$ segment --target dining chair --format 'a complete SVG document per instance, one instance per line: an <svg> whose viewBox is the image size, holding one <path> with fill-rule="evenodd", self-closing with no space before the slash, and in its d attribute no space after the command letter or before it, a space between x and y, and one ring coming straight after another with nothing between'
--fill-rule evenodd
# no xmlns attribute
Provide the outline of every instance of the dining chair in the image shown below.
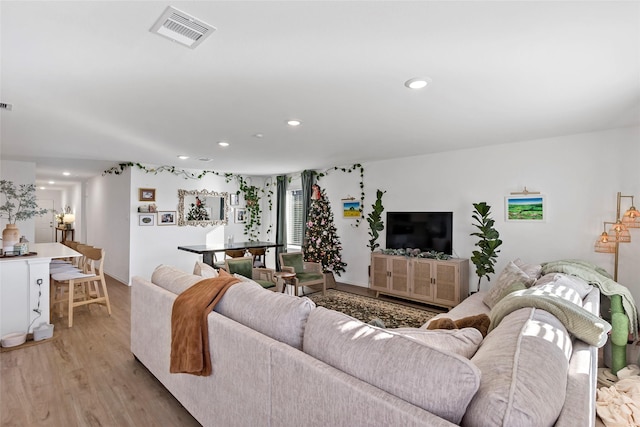
<svg viewBox="0 0 640 427"><path fill-rule="evenodd" d="M225 260L229 258L233 258L244 257L245 253L245 249L239 249L235 250L229 249L224 251L224 259L220 261L216 262L214 262L214 267L217 268L225 268Z"/></svg>
<svg viewBox="0 0 640 427"><path fill-rule="evenodd" d="M251 255L253 259L253 263L254 267L262 268L266 268L265 258L266 252L266 248L249 248L248 251Z"/></svg>
<svg viewBox="0 0 640 427"><path fill-rule="evenodd" d="M304 261L303 252L290 252L279 254L281 269L284 272L296 273L296 277L291 281L294 286L294 294L298 296L298 287L301 287L317 285L322 285L322 292L324 296L326 293L326 277L323 273L321 263Z"/></svg>
<svg viewBox="0 0 640 427"><path fill-rule="evenodd" d="M274 275L275 271L273 269L263 268L257 268L253 267L253 257L238 257L225 260L225 270L231 274L237 274L253 280L262 286L263 288L275 290L276 286Z"/></svg>
<svg viewBox="0 0 640 427"><path fill-rule="evenodd" d="M68 323L69 327L73 327L73 312L74 308L84 305L91 304L96 304L105 305L110 316L111 314L111 308L106 285L103 268L104 264L105 250L100 248L91 247L87 245L78 245L78 252L83 254L82 268L76 270L72 270L56 272L51 275L52 281L52 306L58 308L64 304L68 304ZM62 316L61 309L57 309L61 318ZM90 285L93 285L93 292Z"/></svg>

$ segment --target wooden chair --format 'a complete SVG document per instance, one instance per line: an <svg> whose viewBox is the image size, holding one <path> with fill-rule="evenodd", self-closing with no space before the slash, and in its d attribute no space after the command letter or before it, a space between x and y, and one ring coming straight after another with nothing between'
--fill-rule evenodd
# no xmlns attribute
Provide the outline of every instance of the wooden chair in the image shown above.
<svg viewBox="0 0 640 427"><path fill-rule="evenodd" d="M225 260L229 258L235 258L244 257L245 253L244 249L233 250L229 249L230 250L225 250L225 257L222 261L216 262L214 262L214 267L217 268L225 268Z"/></svg>
<svg viewBox="0 0 640 427"><path fill-rule="evenodd" d="M111 316L111 309L103 269L105 253L104 249L79 245L77 250L83 254L83 262L82 269L57 272L52 274L52 307L68 304L68 323L69 327L73 327L73 308L89 304L101 304L106 305L108 313ZM90 285L93 284L94 292L91 292ZM99 284L101 288L102 296L100 292ZM59 312L61 317L61 309Z"/></svg>
<svg viewBox="0 0 640 427"><path fill-rule="evenodd" d="M275 290L276 286L274 275L275 271L267 268L253 268L253 257L238 257L238 258L225 259L225 270L231 274L238 274L253 280L265 288Z"/></svg>
<svg viewBox="0 0 640 427"><path fill-rule="evenodd" d="M266 252L266 248L249 248L248 251L251 255L253 259L253 266L259 268L266 268L265 259Z"/></svg>
<svg viewBox="0 0 640 427"><path fill-rule="evenodd" d="M322 285L322 291L324 296L326 293L326 278L322 271L321 264L316 262L308 262L304 261L303 252L290 252L288 253L280 253L279 256L281 268L282 272L288 272L295 273L297 277L293 280L294 286L294 294L298 296L298 287L318 285Z"/></svg>

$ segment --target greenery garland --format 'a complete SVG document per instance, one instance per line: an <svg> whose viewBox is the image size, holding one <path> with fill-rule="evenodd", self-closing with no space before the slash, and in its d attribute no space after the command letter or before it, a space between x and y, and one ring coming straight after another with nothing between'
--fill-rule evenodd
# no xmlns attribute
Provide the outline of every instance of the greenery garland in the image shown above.
<svg viewBox="0 0 640 427"><path fill-rule="evenodd" d="M364 167L360 164L355 164L350 167L340 167L336 166L328 169L321 173L315 172L313 173L316 175L318 182L323 177L327 175L333 171L341 171L345 173L359 172L360 176L360 181L359 185L360 189L360 205L359 209L360 215L352 225L355 227L359 226L361 222L363 214L363 209L365 196L364 187Z"/></svg>
<svg viewBox="0 0 640 427"><path fill-rule="evenodd" d="M128 162L123 162L103 172L103 176L109 174L120 175L128 168L136 167L140 170L149 173L157 174L161 172L167 172L188 179L201 179L209 174L224 177L227 183L236 178L239 186L238 195L242 194L246 204L247 216L244 228L244 234L248 236L250 240L257 240L262 216L262 211L259 200L266 195L269 212L273 209L273 183L270 178L266 179L264 188L251 185L250 179L246 178L239 174L225 173L209 170L204 170L197 174L171 166L164 165L154 168L149 168L140 163ZM361 221L365 196L364 189L364 167L360 164L355 164L350 167L334 167L321 172L312 171L318 181L333 171L341 171L345 173L359 172L360 178L360 216L352 226L358 227ZM273 226L271 221L265 235L270 236Z"/></svg>

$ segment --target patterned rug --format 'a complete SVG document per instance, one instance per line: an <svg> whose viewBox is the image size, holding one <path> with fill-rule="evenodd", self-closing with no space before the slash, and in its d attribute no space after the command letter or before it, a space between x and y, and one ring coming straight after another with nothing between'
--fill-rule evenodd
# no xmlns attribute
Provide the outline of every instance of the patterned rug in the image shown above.
<svg viewBox="0 0 640 427"><path fill-rule="evenodd" d="M376 318L382 320L386 328L411 327L420 327L428 320L440 312L410 307L399 304L337 290L333 289L329 289L324 297L321 292L308 295L309 298L314 301L316 305L344 313L366 323L370 322Z"/></svg>

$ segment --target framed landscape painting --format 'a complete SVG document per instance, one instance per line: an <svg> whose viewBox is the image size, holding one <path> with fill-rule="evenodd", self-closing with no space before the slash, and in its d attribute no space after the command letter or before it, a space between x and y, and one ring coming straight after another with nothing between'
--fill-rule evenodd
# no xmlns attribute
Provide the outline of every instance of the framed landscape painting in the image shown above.
<svg viewBox="0 0 640 427"><path fill-rule="evenodd" d="M360 201L356 201L351 199L342 199L343 207L343 218L349 218L356 219L361 217L360 205Z"/></svg>
<svg viewBox="0 0 640 427"><path fill-rule="evenodd" d="M505 217L506 221L533 222L542 222L546 221L546 203L545 196L539 195L513 195L505 197Z"/></svg>

